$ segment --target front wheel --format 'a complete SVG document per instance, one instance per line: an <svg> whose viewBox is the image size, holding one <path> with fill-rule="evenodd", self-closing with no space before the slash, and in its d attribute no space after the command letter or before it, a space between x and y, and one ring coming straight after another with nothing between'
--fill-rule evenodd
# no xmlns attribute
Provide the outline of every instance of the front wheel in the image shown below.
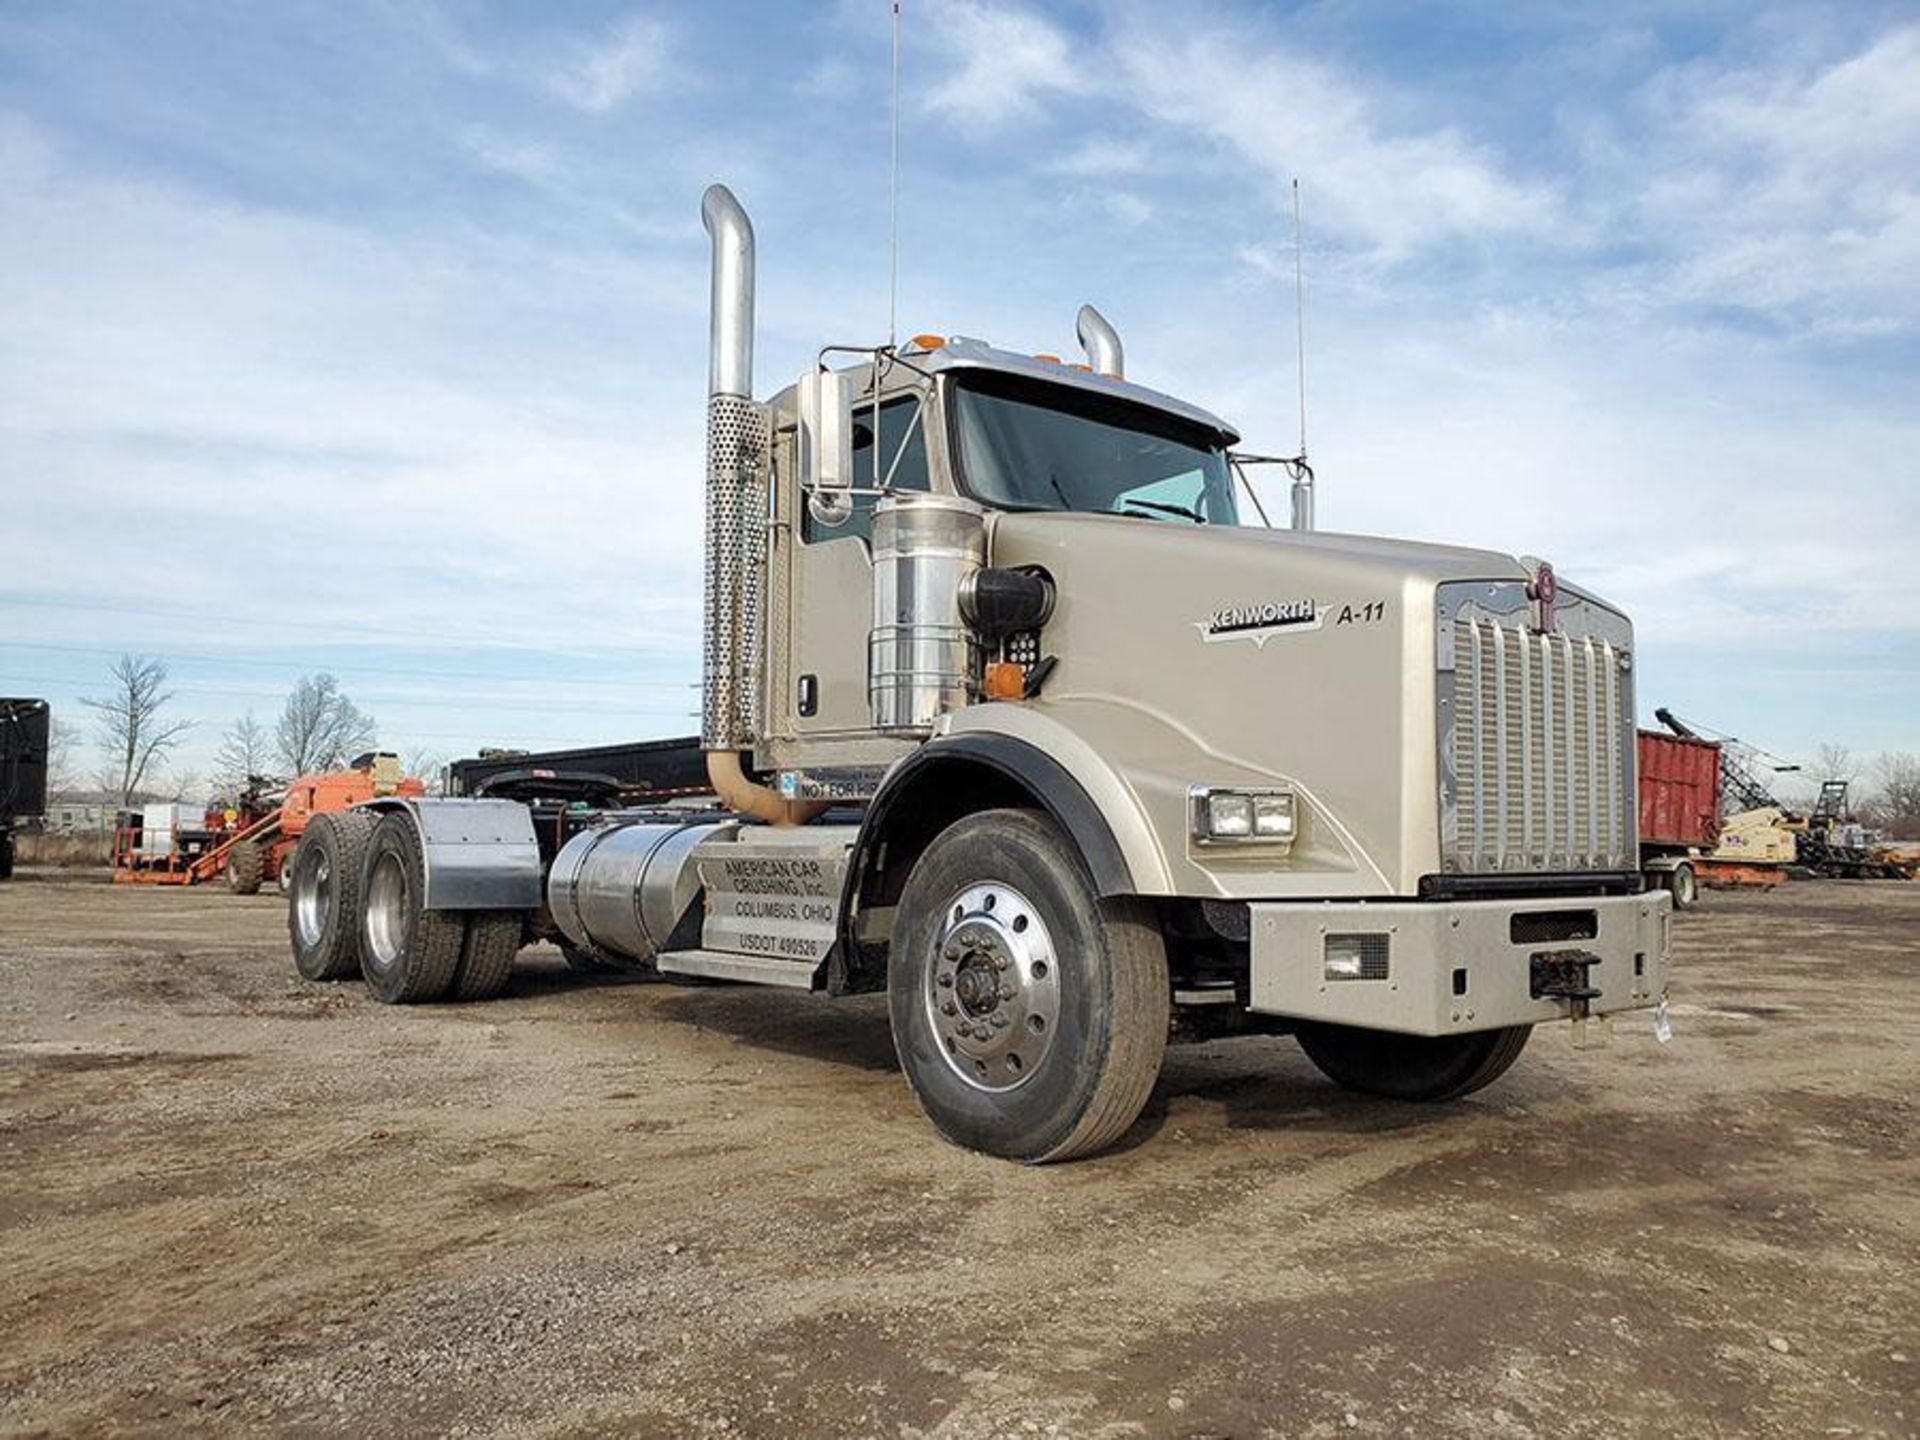
<svg viewBox="0 0 1920 1440"><path fill-rule="evenodd" d="M889 971L890 1018L897 1053L917 1099L941 1133L959 1145L1026 1162L1060 1161L1095 1152L1116 1141L1138 1117L1158 1076L1169 1027L1170 995L1164 942L1149 910L1139 901L1102 899L1072 844L1048 819L1027 810L996 810L965 817L940 834L914 864L897 910Z"/></svg>
<svg viewBox="0 0 1920 1440"><path fill-rule="evenodd" d="M1339 1025L1315 1023L1300 1025L1296 1037L1310 1060L1329 1078L1347 1089L1403 1100L1432 1102L1459 1098L1492 1083L1512 1065L1526 1045L1531 1027L1519 1026L1462 1035L1424 1037Z"/></svg>
<svg viewBox="0 0 1920 1440"><path fill-rule="evenodd" d="M1667 883L1674 909L1681 910L1693 908L1698 898L1698 885L1696 873L1691 864L1683 861L1676 865L1669 875Z"/></svg>

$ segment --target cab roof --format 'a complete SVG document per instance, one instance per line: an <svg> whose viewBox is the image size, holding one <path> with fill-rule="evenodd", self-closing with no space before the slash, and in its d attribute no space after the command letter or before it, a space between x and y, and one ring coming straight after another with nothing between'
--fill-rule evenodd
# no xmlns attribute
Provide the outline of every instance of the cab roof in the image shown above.
<svg viewBox="0 0 1920 1440"><path fill-rule="evenodd" d="M1217 434L1227 446L1239 442L1240 435L1231 425L1209 411L1163 392L1052 359L1003 350L976 339L956 336L929 350L905 353L904 358L933 373L974 369L1016 375L1045 383L1064 385L1149 407L1185 419Z"/></svg>

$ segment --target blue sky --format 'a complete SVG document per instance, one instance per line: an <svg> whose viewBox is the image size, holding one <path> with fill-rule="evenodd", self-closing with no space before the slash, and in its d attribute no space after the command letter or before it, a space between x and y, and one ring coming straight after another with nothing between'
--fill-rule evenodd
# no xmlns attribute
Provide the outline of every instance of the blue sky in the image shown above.
<svg viewBox="0 0 1920 1440"><path fill-rule="evenodd" d="M179 764L202 769L225 724L250 707L267 720L299 672L331 668L395 747L464 754L481 744L593 743L694 729L705 288L699 190L725 178L753 212L761 245L759 388L786 384L822 340L871 343L885 333L887 0L821 4L432 4L415 0L0 7L0 693L46 694L69 717L122 648L168 657L181 710L201 722ZM1296 430L1287 177L1306 194L1312 430L1324 525L1535 553L1632 609L1640 630L1640 696L1796 757L1829 740L1864 750L1920 749L1920 22L1906 4L1072 4L907 0L901 327L982 335L1017 349L1067 351L1077 304L1097 302L1126 336L1131 374L1237 419L1252 449L1289 450Z"/></svg>

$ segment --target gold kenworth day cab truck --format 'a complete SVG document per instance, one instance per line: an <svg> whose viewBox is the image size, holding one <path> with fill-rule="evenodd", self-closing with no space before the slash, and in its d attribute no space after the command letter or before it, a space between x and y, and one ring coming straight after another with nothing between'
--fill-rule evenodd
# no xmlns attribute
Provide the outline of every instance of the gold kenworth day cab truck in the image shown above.
<svg viewBox="0 0 1920 1440"><path fill-rule="evenodd" d="M1234 429L1207 411L1126 380L1119 337L1091 307L1080 312L1084 366L939 336L860 352L828 348L798 383L762 402L752 392L754 245L746 212L717 185L702 204L713 247L702 737L711 795L643 807L584 804L561 787L466 799L389 798L314 821L295 860L289 924L298 968L312 979L362 974L377 999L400 1003L497 994L522 944L552 938L575 960L844 995L885 990L900 1063L927 1116L953 1142L1030 1162L1097 1152L1127 1131L1152 1091L1168 1039L1256 1030L1289 1033L1336 1083L1389 1097L1443 1101L1486 1086L1516 1060L1534 1025L1664 1004L1669 957L1669 898L1644 892L1637 858L1632 629L1625 615L1539 564L1492 552L1312 531L1310 475L1295 489L1293 530L1242 525L1234 488Z"/></svg>

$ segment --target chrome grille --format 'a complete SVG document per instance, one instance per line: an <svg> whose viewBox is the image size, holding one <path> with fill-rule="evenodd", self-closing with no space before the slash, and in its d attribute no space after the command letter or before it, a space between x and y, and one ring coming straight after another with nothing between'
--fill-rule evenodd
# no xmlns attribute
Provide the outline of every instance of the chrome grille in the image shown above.
<svg viewBox="0 0 1920 1440"><path fill-rule="evenodd" d="M1467 612L1443 624L1441 689L1442 743L1442 844L1444 868L1460 873L1637 869L1631 664L1623 621L1583 634L1577 617L1556 633L1537 633L1527 618L1463 606Z"/></svg>

